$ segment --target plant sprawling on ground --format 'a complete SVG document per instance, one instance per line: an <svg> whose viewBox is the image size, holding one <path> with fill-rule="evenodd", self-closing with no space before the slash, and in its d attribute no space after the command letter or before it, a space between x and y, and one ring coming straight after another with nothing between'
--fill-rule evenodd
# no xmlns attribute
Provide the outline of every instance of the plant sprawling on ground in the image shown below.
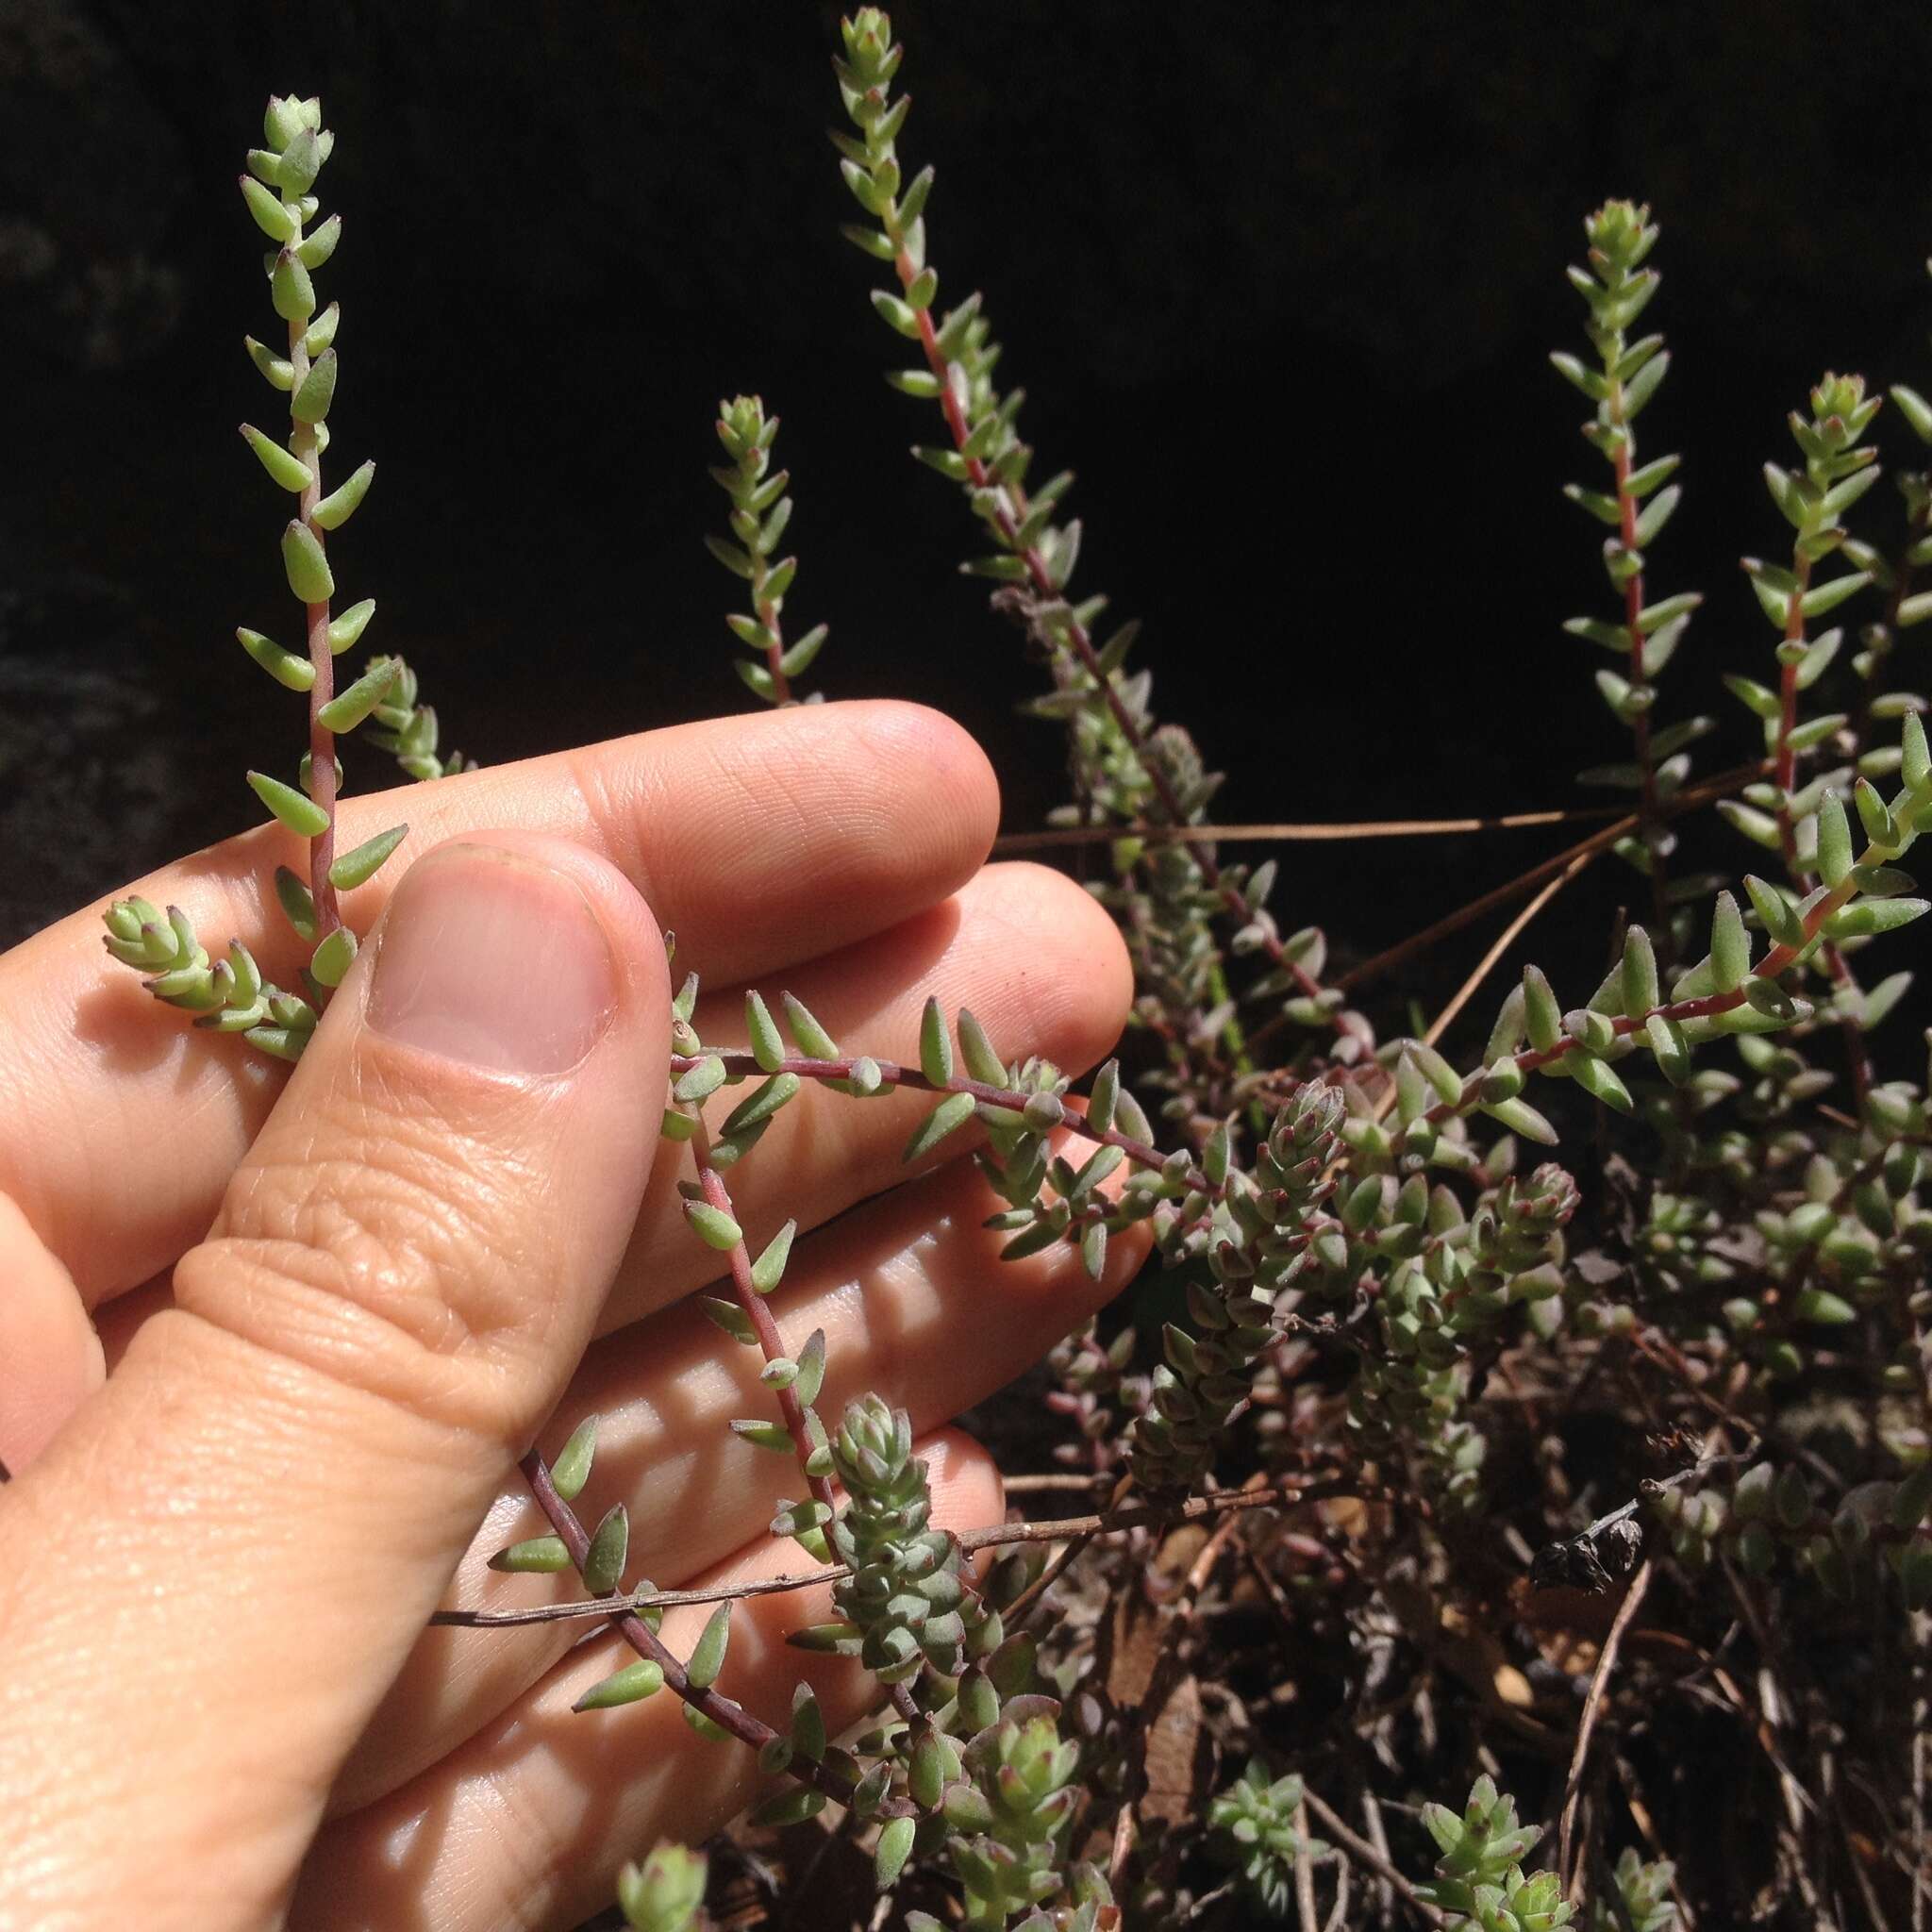
<svg viewBox="0 0 1932 1932"><path fill-rule="evenodd" d="M1890 936L1928 909L1902 863L1932 818L1924 697L1890 684L1905 632L1932 614L1932 475L1897 464L1899 503L1881 508L1881 394L1827 372L1801 403L1743 573L1773 634L1759 675L1726 680L1758 727L1740 762L1693 777L1713 718L1673 717L1667 681L1702 598L1667 585L1679 458L1638 453L1670 356L1641 325L1659 286L1649 209L1609 200L1587 220L1581 344L1551 359L1585 401L1594 474L1567 491L1601 530L1602 596L1563 628L1602 656L1594 678L1628 754L1584 776L1624 801L1570 847L1471 908L1521 905L1486 960L1417 1031L1384 1034L1373 1013L1377 959L1336 974L1322 930L1281 918L1278 866L1229 861L1209 812L1219 780L1132 660L1136 630L1075 580L1081 542L1065 473L1038 481L980 296L942 304L927 232L935 173L901 162L908 109L889 19L869 7L842 25L839 166L860 218L842 231L876 271L870 301L904 351L889 377L928 425L915 456L962 495L976 539L966 564L1048 675L1027 708L1065 732L1074 793L1053 825L1110 862L1103 884L1138 974L1130 1049L1075 1093L1058 1067L1004 1054L970 1013L927 1004L915 1064L839 1041L782 988L749 994L739 1032L699 1037L694 974L678 994L663 1135L685 1148L691 1232L718 1255L721 1344L758 1350L773 1409L731 1427L797 1469L772 1532L800 1546L799 1582L831 1580L837 1618L794 1641L850 1657L877 1682L876 1721L839 1742L805 1686L786 1711L753 1711L727 1694L731 1600L684 1657L660 1641L658 1592L628 1577L625 1501L580 1520L597 1424L524 1469L552 1532L500 1552L499 1569L580 1572L587 1614L613 1622L638 1657L583 1698L584 1722L621 1726L627 1704L670 1691L696 1733L757 1756L773 1790L747 1827L792 1878L861 1850L910 1925L1446 1924L1503 1928L1923 1922L1932 1497L1927 1090L1891 1024L1908 984ZM808 1081L864 1101L907 1087L932 1097L907 1157L972 1137L1010 1257L1069 1243L1097 1278L1111 1241L1150 1241L1132 1328L1105 1319L1067 1338L1044 1370L1058 1466L1024 1474L1091 1510L960 1539L939 1529L906 1416L872 1395L822 1414L825 1337L782 1336L769 1307L795 1229L742 1223L726 1176ZM373 464L323 493L339 314L312 287L341 231L312 192L332 142L315 100L275 99L242 185L288 340L247 352L290 409L287 436L242 430L271 479L296 499L280 543L306 647L240 630L248 657L309 706L297 782L251 773L261 802L311 846L309 876L278 875L282 908L310 954L300 993L269 986L241 945L213 963L185 918L135 899L109 909L108 947L199 1024L295 1058L356 951L335 896L375 873L402 832L336 854L337 741L360 726L419 779L458 769L400 659L336 679L375 606L336 611L325 539L361 502ZM789 476L772 465L778 419L743 395L719 408L729 529L710 548L743 586L737 670L762 702L796 703L826 627L787 637ZM1559 992L1534 963L1489 983L1535 915L1605 853L1631 870L1640 911L1610 937L1601 983ZM674 1932L704 1912L704 1858L663 1845L622 1879L626 1923ZM1678 825L1711 806L1737 834L1740 876L1687 870ZM1932 404L1891 388L1906 464L1932 445ZM1718 1821L1701 1786L1717 1753L1732 1795Z"/></svg>

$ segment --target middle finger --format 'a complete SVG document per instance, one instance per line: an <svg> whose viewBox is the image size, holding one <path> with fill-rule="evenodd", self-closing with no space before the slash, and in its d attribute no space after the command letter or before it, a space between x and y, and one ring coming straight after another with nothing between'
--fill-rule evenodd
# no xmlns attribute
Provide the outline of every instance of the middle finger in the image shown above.
<svg viewBox="0 0 1932 1932"><path fill-rule="evenodd" d="M948 1015L969 1007L1007 1059L1041 1054L1072 1074L1092 1065L1118 1039L1131 998L1131 968L1112 919L1076 884L1043 867L1019 863L989 866L943 906L790 974L785 981L846 1050L917 1063L921 1011L930 992ZM933 1098L921 1091L856 1101L809 1083L774 1119L754 1155L727 1176L734 1204L754 1253L791 1216L807 1230L906 1177L901 1150ZM624 1265L598 1326L605 1334L656 1310L722 1274L720 1259L689 1233L676 1183L691 1172L684 1147L661 1143ZM698 1028L708 1043L744 1044L742 989L700 1002ZM724 1089L706 1108L713 1127L743 1096L743 1090ZM924 1163L928 1168L972 1144L962 1132ZM760 988L775 1013L778 986Z"/></svg>

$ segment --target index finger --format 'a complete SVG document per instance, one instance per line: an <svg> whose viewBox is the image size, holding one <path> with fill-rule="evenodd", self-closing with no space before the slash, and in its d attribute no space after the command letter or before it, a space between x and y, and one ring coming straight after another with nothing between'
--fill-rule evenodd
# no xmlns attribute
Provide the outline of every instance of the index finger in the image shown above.
<svg viewBox="0 0 1932 1932"><path fill-rule="evenodd" d="M458 833L515 827L578 841L623 870L678 941L678 964L727 981L773 973L889 927L944 898L978 870L997 827L997 782L974 741L941 715L910 705L875 702L808 707L680 726L422 785L348 797L340 809L341 844L346 849L404 820L410 827L398 858L344 902L349 924L365 930L415 855ZM8 1050L0 1064L0 1191L11 1195L92 1307L161 1271L205 1232L225 1184L280 1091L278 1071L239 1040L197 1031L156 1005L132 972L104 956L98 906L64 919L0 958L0 1011L7 1015ZM180 904L211 952L238 937L281 984L293 984L303 956L274 899L275 864L302 862L301 842L273 823L207 849L125 889L160 905Z"/></svg>

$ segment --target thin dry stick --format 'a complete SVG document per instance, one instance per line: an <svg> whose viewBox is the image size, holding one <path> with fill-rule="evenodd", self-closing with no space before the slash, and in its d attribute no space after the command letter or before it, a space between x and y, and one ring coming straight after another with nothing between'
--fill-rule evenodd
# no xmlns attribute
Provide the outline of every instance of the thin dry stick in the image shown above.
<svg viewBox="0 0 1932 1932"><path fill-rule="evenodd" d="M1357 1832L1314 1791L1305 1787L1304 1803L1324 1829L1355 1861L1378 1874L1425 1924L1441 1926L1446 1923L1442 1911L1420 1898L1411 1883L1380 1850Z"/></svg>
<svg viewBox="0 0 1932 1932"><path fill-rule="evenodd" d="M1925 1845L1926 1742L1927 1701L1922 1690L1915 1697L1912 1712L1911 1774L1911 1811L1914 1841L1921 1846ZM1912 1904L1912 1932L1924 1932L1925 1890L1915 1884ZM1923 1683L1924 1665L1923 1625L1914 1645L1918 1655L1918 1668L1913 1674Z"/></svg>
<svg viewBox="0 0 1932 1932"><path fill-rule="evenodd" d="M1552 878L1507 925L1435 1019L1424 1036L1425 1042L1434 1046L1524 930L1563 888L1582 873L1598 854L1594 851L1578 855L1564 870Z"/></svg>
<svg viewBox="0 0 1932 1932"><path fill-rule="evenodd" d="M1347 1923L1352 1889L1352 1867L1346 1857L1339 1857L1335 1859L1336 1882L1336 1897L1322 1932L1339 1932Z"/></svg>
<svg viewBox="0 0 1932 1932"><path fill-rule="evenodd" d="M1563 1876L1565 1897L1574 1897L1576 1874L1572 1868L1572 1841L1578 1799L1591 1735L1597 1721L1602 1701L1626 1630L1647 1591L1653 1574L1651 1561L1647 1557L1635 1574L1614 1618L1591 1678L1568 1774L1559 1828L1557 1870Z"/></svg>
<svg viewBox="0 0 1932 1932"><path fill-rule="evenodd" d="M1296 1845L1294 1863L1294 1887L1301 1932L1320 1932L1314 1894L1312 1865L1307 1846L1306 1796L1297 1807L1295 1823Z"/></svg>
<svg viewBox="0 0 1932 1932"><path fill-rule="evenodd" d="M1364 1781L1361 1793L1361 1807L1370 1841L1386 1864L1391 1862L1386 1829L1379 1802L1373 1789ZM1385 1878L1380 1889L1380 1902L1385 1912L1392 1908L1393 1895Z"/></svg>
<svg viewBox="0 0 1932 1932"><path fill-rule="evenodd" d="M1434 1046L1510 946L1551 899L1597 856L1595 850L1579 853L1563 871L1548 881L1528 906L1522 909L1495 941L1449 1002L1441 1009L1424 1036L1425 1043ZM1398 1090L1392 1082L1384 1087L1374 1118L1383 1120L1396 1104Z"/></svg>
<svg viewBox="0 0 1932 1932"><path fill-rule="evenodd" d="M1073 1537L1048 1564L1038 1578L1018 1597L1006 1614L1006 1622L1015 1628L1091 1542L1098 1530L1085 1530Z"/></svg>
<svg viewBox="0 0 1932 1932"><path fill-rule="evenodd" d="M1399 820L1343 823L1274 822L1190 825L1152 824L1125 827L1117 824L1057 827L1003 835L994 841L994 855L1109 842L1126 835L1152 842L1169 842L1181 838L1206 837L1220 842L1320 842L1415 836L1435 836L1536 827L1609 818L1615 808L1579 808L1488 816L1430 820Z"/></svg>
<svg viewBox="0 0 1932 1932"><path fill-rule="evenodd" d="M1845 1856L1868 1915L1877 1932L1891 1932L1890 1924L1881 1907L1870 1876L1866 1871L1848 1815L1841 1801L1832 1807L1845 1850Z"/></svg>
<svg viewBox="0 0 1932 1932"><path fill-rule="evenodd" d="M955 1542L966 1555L989 1548L1122 1533L1142 1526L1165 1526L1224 1512L1308 1503L1343 1495L1379 1501L1393 1500L1381 1487L1339 1478L1300 1485L1291 1483L1190 1498L1172 1507L1139 1509L1036 1523L1005 1524L953 1534ZM539 1606L518 1610L439 1610L428 1619L432 1624L463 1627L496 1627L726 1601L784 1592L836 1582L852 1574L848 1565L836 1565L758 1580L684 1591L640 1591L630 1596Z"/></svg>
<svg viewBox="0 0 1932 1932"><path fill-rule="evenodd" d="M640 1657L659 1664L666 1689L754 1751L761 1751L779 1735L735 1701L708 1687L701 1689L691 1683L683 1661L668 1649L633 1608L629 1600L612 1593L587 1607L607 1618ZM519 1464L533 1495L580 1573L588 1556L590 1539L568 1501L558 1492L543 1457L533 1449ZM796 1757L789 1768L791 1774L841 1804L850 1803L852 1787L825 1765ZM911 1809L910 1806L892 1799L882 1809L890 1814Z"/></svg>
<svg viewBox="0 0 1932 1932"><path fill-rule="evenodd" d="M1626 813L1578 842L1471 902L1407 940L1340 974L1332 984L1348 991L1380 975L1498 907L1537 887L1581 854L1603 851L1638 827L1638 815ZM1768 759L1728 770L1674 795L1662 809L1662 816L1672 817L1704 805L1765 774L1771 767Z"/></svg>

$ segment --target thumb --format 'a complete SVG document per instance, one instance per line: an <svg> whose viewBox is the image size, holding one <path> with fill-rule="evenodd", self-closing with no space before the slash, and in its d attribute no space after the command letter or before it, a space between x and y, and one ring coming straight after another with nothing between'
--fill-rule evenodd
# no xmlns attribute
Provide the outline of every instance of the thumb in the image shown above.
<svg viewBox="0 0 1932 1932"><path fill-rule="evenodd" d="M242 1926L274 1918L318 1820L330 1779L418 1634L511 1460L527 1446L580 1357L623 1254L655 1147L668 1047L669 1000L663 946L644 905L612 867L559 841L515 834L441 847L408 873L230 1188L209 1237L177 1265L175 1306L142 1326L117 1372L0 1500L1 1707L34 1723L38 1759L61 1776L1 1793L14 1869L48 1890L34 1923L139 1914L147 1925Z"/></svg>

